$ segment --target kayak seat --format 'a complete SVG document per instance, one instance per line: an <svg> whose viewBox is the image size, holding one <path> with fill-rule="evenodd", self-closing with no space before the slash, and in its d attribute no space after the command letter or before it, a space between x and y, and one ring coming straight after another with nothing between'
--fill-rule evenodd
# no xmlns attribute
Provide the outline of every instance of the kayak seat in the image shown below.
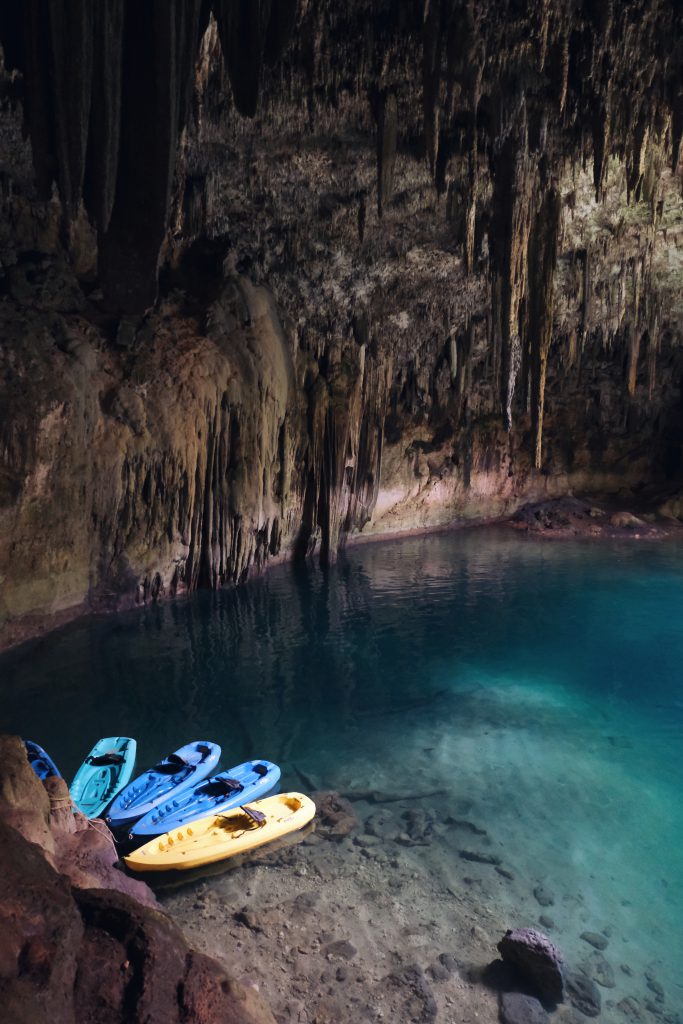
<svg viewBox="0 0 683 1024"><path fill-rule="evenodd" d="M160 774L175 774L180 770L185 768L195 767L187 762L185 759L174 753L171 753L151 770Z"/></svg>
<svg viewBox="0 0 683 1024"><path fill-rule="evenodd" d="M210 797L229 797L244 790L244 785L235 778L213 778L200 787L201 792L206 794Z"/></svg>
<svg viewBox="0 0 683 1024"><path fill-rule="evenodd" d="M85 763L95 766L108 766L122 764L124 761L124 756L114 751L108 751L103 754L95 756L89 756L85 759Z"/></svg>
<svg viewBox="0 0 683 1024"><path fill-rule="evenodd" d="M204 744L197 744L196 749L202 756L202 758L209 756L212 752L211 748Z"/></svg>
<svg viewBox="0 0 683 1024"><path fill-rule="evenodd" d="M268 769L266 765L258 764L253 767L254 772L261 777L264 777L268 773Z"/></svg>
<svg viewBox="0 0 683 1024"><path fill-rule="evenodd" d="M244 804L240 809L259 827L266 825L267 818L264 813L254 808Z"/></svg>

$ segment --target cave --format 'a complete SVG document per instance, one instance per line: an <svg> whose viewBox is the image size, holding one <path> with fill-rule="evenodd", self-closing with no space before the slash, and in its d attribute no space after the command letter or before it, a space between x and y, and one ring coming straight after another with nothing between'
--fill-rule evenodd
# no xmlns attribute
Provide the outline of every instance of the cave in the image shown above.
<svg viewBox="0 0 683 1024"><path fill-rule="evenodd" d="M677 672L683 637L674 612L683 577L683 19L676 0L347 0L26 0L0 7L0 679L4 732L39 741L73 775L98 734L138 735L138 770L212 729L224 746L222 764L274 756L288 788L315 796L318 826L300 842L221 877L148 893L112 863L128 851L71 814L63 779L37 786L18 740L5 737L0 789L8 866L0 913L15 922L0 959L11 1020L109 1021L290 1021L499 1019L677 1023L683 1002L669 950L682 938L654 877L674 891L683 878L676 859L641 844L660 827L668 850L683 837L674 748L683 710ZM516 960L504 931L530 933L562 980L557 993ZM625 828L621 854L605 849L620 820ZM161 949L173 950L166 973L154 974ZM84 981L91 956L102 982ZM647 933L647 907L660 923Z"/></svg>

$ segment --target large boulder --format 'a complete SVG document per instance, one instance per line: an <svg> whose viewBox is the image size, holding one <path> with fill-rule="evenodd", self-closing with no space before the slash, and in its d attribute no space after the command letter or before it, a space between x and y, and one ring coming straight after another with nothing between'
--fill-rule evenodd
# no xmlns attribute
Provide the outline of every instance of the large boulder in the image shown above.
<svg viewBox="0 0 683 1024"><path fill-rule="evenodd" d="M148 1024L153 1021L175 1024L275 1024L274 1018L255 990L245 987L228 975L220 964L189 948L179 928L161 911L142 905L127 894L104 889L77 889L51 866L38 846L27 841L13 828L0 821L0 1000L2 1019L17 1024L34 1024L38 1021L49 1021L53 1024L80 1024L85 1020L105 1024Z"/></svg>
<svg viewBox="0 0 683 1024"><path fill-rule="evenodd" d="M17 737L0 737L0 1003L2 1020L25 1024L48 1020L53 1024L76 1024L86 1020L102 1024L216 1024L276 1024L256 991L231 978L219 963L189 948L179 928L159 908L151 889L116 869L117 853L110 833L102 821L91 822L74 810L64 779L51 779L44 785L30 768L22 741Z"/></svg>
<svg viewBox="0 0 683 1024"><path fill-rule="evenodd" d="M66 781L58 776L41 781L30 766L23 742L18 736L2 735L0 739L0 818L17 829L25 839L40 846L52 866L68 877L72 884L81 888L104 888L125 892L148 906L158 906L155 896L147 885L126 875L116 867L119 857L110 831L102 820L89 821L73 804Z"/></svg>
<svg viewBox="0 0 683 1024"><path fill-rule="evenodd" d="M39 846L26 840L12 827L0 820L0 1000L2 1019L17 1024L35 1024L40 1021L49 1021L53 1024L70 1024L76 1020L73 995L77 964L77 953L82 943L84 929L80 914L72 898L69 882L51 867Z"/></svg>
<svg viewBox="0 0 683 1024"><path fill-rule="evenodd" d="M51 801L46 789L29 764L24 744L18 736L0 735L0 817L4 822L17 828L26 839L39 845L50 857L54 852L54 839L50 826L50 815Z"/></svg>
<svg viewBox="0 0 683 1024"><path fill-rule="evenodd" d="M141 906L125 894L93 889L73 891L85 926L84 951L91 969L78 973L75 990L76 1019L133 1023L159 1020L169 1024L192 1022L196 1024L274 1024L274 1019L255 991L230 978L216 961L189 949L178 926L164 913Z"/></svg>
<svg viewBox="0 0 683 1024"><path fill-rule="evenodd" d="M504 961L513 966L544 1003L553 1005L563 1000L564 990L564 958L558 947L543 933L535 929L523 928L507 931L497 947Z"/></svg>

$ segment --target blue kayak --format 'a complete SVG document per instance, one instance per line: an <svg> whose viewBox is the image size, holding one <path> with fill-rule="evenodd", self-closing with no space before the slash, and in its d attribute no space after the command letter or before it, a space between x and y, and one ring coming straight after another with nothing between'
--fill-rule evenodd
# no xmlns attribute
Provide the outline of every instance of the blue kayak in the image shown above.
<svg viewBox="0 0 683 1024"><path fill-rule="evenodd" d="M136 753L136 741L128 737L107 737L99 740L78 770L70 788L71 797L77 808L89 818L98 817L122 788L129 782L133 772Z"/></svg>
<svg viewBox="0 0 683 1024"><path fill-rule="evenodd" d="M276 785L280 778L280 767L268 761L249 761L212 777L190 791L160 805L135 823L130 830L129 838L161 834L206 816L219 814L262 797Z"/></svg>
<svg viewBox="0 0 683 1024"><path fill-rule="evenodd" d="M61 777L61 774L52 760L43 748L33 741L24 740L28 760L37 776L42 780L52 776Z"/></svg>
<svg viewBox="0 0 683 1024"><path fill-rule="evenodd" d="M196 785L210 775L217 765L221 754L221 747L209 741L195 741L180 748L134 780L120 792L111 805L106 820L110 828L120 828L147 814L163 802L175 798L181 793Z"/></svg>

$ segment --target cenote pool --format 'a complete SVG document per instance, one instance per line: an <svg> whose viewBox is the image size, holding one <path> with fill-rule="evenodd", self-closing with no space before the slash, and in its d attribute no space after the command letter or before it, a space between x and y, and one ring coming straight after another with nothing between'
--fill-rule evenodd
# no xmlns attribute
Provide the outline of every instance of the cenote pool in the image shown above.
<svg viewBox="0 0 683 1024"><path fill-rule="evenodd" d="M409 803L356 804L361 824L382 812L385 827L372 827L381 853L346 840L317 869L332 894L335 870L348 872L348 894L362 875L363 887L334 913L357 915L355 942L391 959L406 950L424 965L455 940L471 959L485 956L486 937L474 931L478 921L496 944L499 927L545 922L551 936L600 983L605 1020L627 1020L624 1000L636 999L643 1012L678 1012L683 1006L683 799L683 548L673 544L539 542L502 532L479 530L355 547L332 570L283 566L238 590L200 596L130 614L80 622L0 659L2 727L41 742L69 777L99 735L136 735L141 767L190 739L209 738L222 744L224 768L250 757L268 757L283 766L283 788L334 789L346 794L422 794L432 827L410 835ZM203 884L229 910L243 888L263 905L276 891L246 869ZM199 904L179 890L167 897L170 910L185 920ZM203 924L203 946L220 953L220 916ZM300 872L314 872L319 846L300 847ZM597 952L581 933L605 933L607 948ZM411 937L404 923L409 901L420 926ZM362 915L363 891L378 901L371 915ZM462 851L490 853L490 861L463 858ZM405 872L405 887L391 881L391 871Z"/></svg>

